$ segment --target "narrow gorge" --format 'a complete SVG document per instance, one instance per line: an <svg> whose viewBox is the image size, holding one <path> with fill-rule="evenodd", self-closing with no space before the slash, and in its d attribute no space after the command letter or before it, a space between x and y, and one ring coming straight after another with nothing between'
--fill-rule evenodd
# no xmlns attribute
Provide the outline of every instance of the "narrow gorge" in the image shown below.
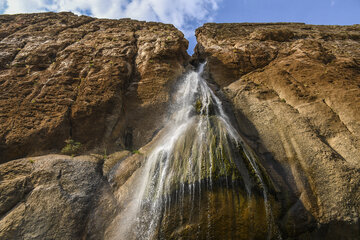
<svg viewBox="0 0 360 240"><path fill-rule="evenodd" d="M196 30L197 44L192 57L187 54L188 43L183 34L172 25L126 19L115 20L99 19L64 12L9 15L0 15L0 239L284 239L360 239L360 25L344 26L321 26L298 23L207 23Z"/></svg>

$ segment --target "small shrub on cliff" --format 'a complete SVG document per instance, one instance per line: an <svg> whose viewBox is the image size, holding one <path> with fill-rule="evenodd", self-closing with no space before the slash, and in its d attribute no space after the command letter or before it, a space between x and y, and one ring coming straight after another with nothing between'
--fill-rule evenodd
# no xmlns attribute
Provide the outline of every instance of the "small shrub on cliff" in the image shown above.
<svg viewBox="0 0 360 240"><path fill-rule="evenodd" d="M142 155L142 153L138 150L133 150L132 153L134 154L138 154Z"/></svg>
<svg viewBox="0 0 360 240"><path fill-rule="evenodd" d="M79 142L77 142L72 139L69 139L65 140L66 145L65 146L61 151L62 154L74 156L74 155L79 153L82 147L82 144Z"/></svg>
<svg viewBox="0 0 360 240"><path fill-rule="evenodd" d="M108 150L104 149L103 160L106 160L108 158L107 151Z"/></svg>

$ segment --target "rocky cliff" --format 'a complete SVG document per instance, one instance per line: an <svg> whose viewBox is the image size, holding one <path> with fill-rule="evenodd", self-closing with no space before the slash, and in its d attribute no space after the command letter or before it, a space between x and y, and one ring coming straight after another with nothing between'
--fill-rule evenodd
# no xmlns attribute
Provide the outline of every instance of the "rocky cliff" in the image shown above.
<svg viewBox="0 0 360 240"><path fill-rule="evenodd" d="M293 23L263 24L215 24L209 23L196 30L198 44L195 50L197 59L206 59L208 63L208 71L216 84L222 87L225 96L231 103L239 128L253 148L262 156L262 163L276 182L280 196L285 205L282 222L287 236L294 237L308 230L312 223L320 223L327 227L321 230L321 236L327 239L339 239L346 238L355 239L359 236L360 190L360 57L360 26L317 26Z"/></svg>
<svg viewBox="0 0 360 240"><path fill-rule="evenodd" d="M150 140L154 133L161 125L172 82L183 72L188 56L186 52L188 42L184 39L183 34L171 25L141 22L127 19L117 20L96 19L84 16L79 17L71 13L43 13L26 15L0 15L0 52L0 89L1 93L0 104L0 162L31 155L38 155L62 148L66 139L71 138L83 144L83 150L98 148L98 151L107 152L117 149L136 149Z"/></svg>
<svg viewBox="0 0 360 240"><path fill-rule="evenodd" d="M129 196L139 174L139 169L156 139L165 131L161 129L166 121L173 86L188 64L206 60L207 81L225 103L225 107L245 141L259 157L259 161L266 171L274 189L274 198L279 205L275 220L284 239L358 239L360 229L360 26L316 26L297 23L257 24L206 24L195 32L198 42L191 60L186 52L187 42L182 33L171 25L123 19L117 20L97 19L65 13L40 13L42 14L0 15L0 149L0 239L109 239L115 230L117 219L130 201ZM60 153L67 138L81 143L80 153L84 156L44 155L50 153Z"/></svg>

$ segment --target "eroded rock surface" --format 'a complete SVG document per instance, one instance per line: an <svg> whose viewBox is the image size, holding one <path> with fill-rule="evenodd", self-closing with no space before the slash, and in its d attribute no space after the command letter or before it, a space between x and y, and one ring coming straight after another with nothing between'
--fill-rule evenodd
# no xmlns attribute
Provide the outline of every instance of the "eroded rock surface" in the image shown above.
<svg viewBox="0 0 360 240"><path fill-rule="evenodd" d="M197 58L207 60L210 74L214 82L222 87L226 96L235 110L235 115L242 133L255 150L262 155L264 165L272 176L278 187L279 195L286 207L283 213L282 228L285 237L299 236L305 232L304 238L337 239L343 238L356 239L360 233L359 221L360 213L360 65L360 26L319 26L300 24L206 24L196 31L198 44L195 50ZM311 231L317 228L315 222L322 224L319 231Z"/></svg>
<svg viewBox="0 0 360 240"><path fill-rule="evenodd" d="M167 129L161 129L174 81L183 73L188 60L187 43L182 34L171 25L141 22L127 19L115 20L97 19L65 13L40 13L42 14L0 15L0 164L0 239L111 239L118 229L118 218L132 202L131 196L140 174L139 170L157 139ZM359 239L360 230L360 26L317 26L294 23L281 24L206 24L196 31L198 42L195 52L194 61L208 60L207 68L213 90L219 88L218 95L228 100L228 106L245 140L257 154L274 184L274 195L281 204L276 211L277 223L284 239ZM85 146L82 150L101 153L76 157L49 155L11 160L26 156L39 155L49 152L59 152L68 137L80 142ZM169 231L169 236L179 238L185 236L188 229L184 228L177 232ZM219 233L224 225L226 221L219 220ZM180 209L174 208L174 217ZM225 215L234 213L223 211Z"/></svg>
<svg viewBox="0 0 360 240"><path fill-rule="evenodd" d="M59 151L64 145L64 140L71 138L83 144L84 150L96 148L100 151L130 148L136 149L149 141L155 132L161 125L172 84L183 71L188 57L186 51L188 44L182 33L173 26L159 23L143 22L127 19L115 20L97 19L84 16L77 16L71 13L42 13L38 14L0 15L0 163L25 156L42 154L51 151Z"/></svg>
<svg viewBox="0 0 360 240"><path fill-rule="evenodd" d="M21 159L2 164L0 170L0 239L80 239L86 235L86 226L89 221L88 216L92 210L98 203L99 199L106 199L107 183L102 176L101 171L101 166L102 160L89 156L85 156L73 158L68 156L56 155L48 155L46 156ZM112 208L111 211L106 213L111 214Z"/></svg>

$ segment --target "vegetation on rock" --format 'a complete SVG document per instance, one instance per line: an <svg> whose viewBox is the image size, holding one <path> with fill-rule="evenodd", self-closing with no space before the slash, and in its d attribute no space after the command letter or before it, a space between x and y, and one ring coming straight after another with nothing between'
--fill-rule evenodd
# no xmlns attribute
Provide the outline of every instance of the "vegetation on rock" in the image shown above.
<svg viewBox="0 0 360 240"><path fill-rule="evenodd" d="M81 153L80 152L82 148L82 144L79 142L74 141L73 139L68 139L66 140L65 141L66 145L62 148L61 153L66 154L64 155L69 155L73 156L79 153Z"/></svg>

